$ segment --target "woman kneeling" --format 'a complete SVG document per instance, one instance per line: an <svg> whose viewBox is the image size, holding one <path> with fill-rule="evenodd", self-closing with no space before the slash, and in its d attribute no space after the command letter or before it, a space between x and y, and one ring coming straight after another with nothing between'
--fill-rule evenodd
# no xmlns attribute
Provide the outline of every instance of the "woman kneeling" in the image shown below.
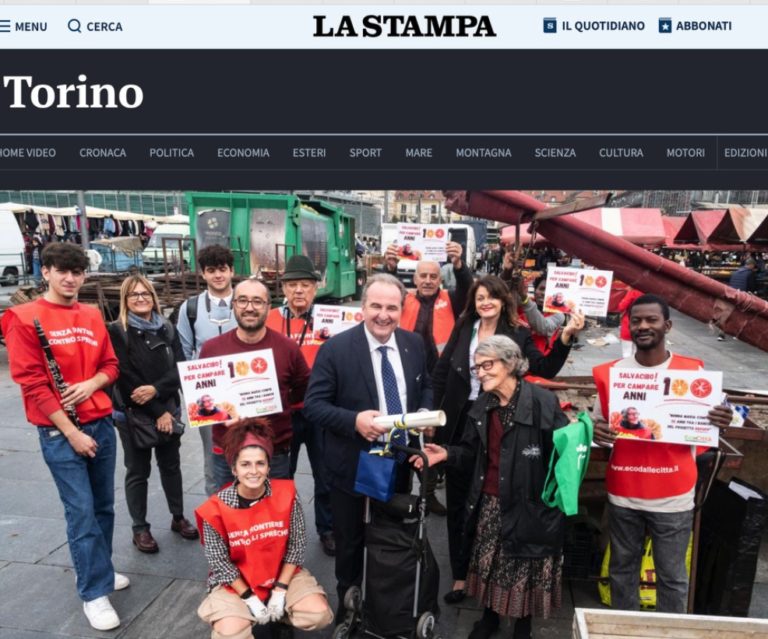
<svg viewBox="0 0 768 639"><path fill-rule="evenodd" d="M333 616L322 588L307 570L301 568L305 556L306 536L304 517L293 480L268 479L270 461L273 452L272 431L264 419L249 418L236 422L228 429L223 443L224 453L235 478L235 482L207 500L196 512L209 569L208 585L209 593L198 609L198 615L212 626L211 639L249 639L254 625L278 622L304 630L319 629L331 624Z"/></svg>

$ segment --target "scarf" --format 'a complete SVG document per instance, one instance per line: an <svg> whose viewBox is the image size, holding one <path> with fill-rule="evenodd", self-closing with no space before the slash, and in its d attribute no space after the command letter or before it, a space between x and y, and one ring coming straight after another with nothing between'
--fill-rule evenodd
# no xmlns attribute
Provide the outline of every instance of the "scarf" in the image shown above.
<svg viewBox="0 0 768 639"><path fill-rule="evenodd" d="M164 320L163 316L153 310L151 318L149 321L142 318L129 311L127 317L128 325L142 331L157 334L164 326Z"/></svg>

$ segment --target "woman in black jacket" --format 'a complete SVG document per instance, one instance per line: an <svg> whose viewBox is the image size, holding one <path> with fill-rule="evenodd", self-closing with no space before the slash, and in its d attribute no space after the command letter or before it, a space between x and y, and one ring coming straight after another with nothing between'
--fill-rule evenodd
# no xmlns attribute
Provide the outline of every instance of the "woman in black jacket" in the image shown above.
<svg viewBox="0 0 768 639"><path fill-rule="evenodd" d="M150 416L159 432L171 435L167 442L154 447L156 460L168 506L172 516L171 529L186 539L197 539L199 535L196 528L184 517L182 479L179 450L181 437L172 434L174 422L179 416L179 400L180 380L176 362L185 360L181 345L173 326L160 313L159 301L150 281L140 275L133 275L126 278L121 286L119 319L109 326L110 337L119 363L120 376L116 385L114 418L124 451L126 502L132 519L133 543L140 552L155 553L159 548L150 531L150 525L146 520L148 480L151 470L152 448L139 448L126 421L125 409Z"/></svg>
<svg viewBox="0 0 768 639"><path fill-rule="evenodd" d="M541 498L552 449L552 432L569 422L554 393L522 380L528 365L517 344L507 336L491 336L476 348L474 368L482 384L483 393L472 405L460 444L446 448L426 443L425 449L430 466L446 460L449 468L462 468L471 477L465 511L465 536L472 541L465 591L484 605L484 613L469 635L470 639L486 639L498 628L500 615L516 619L513 639L530 639L532 616L546 617L561 604L563 516L560 510L546 507Z"/></svg>
<svg viewBox="0 0 768 639"><path fill-rule="evenodd" d="M492 335L507 335L514 340L529 363L531 374L550 379L559 372L570 352L571 339L584 325L583 315L574 314L546 356L536 347L529 329L522 325L518 314L516 296L510 292L505 282L495 276L486 276L475 282L468 294L467 303L433 372L434 405L446 412L447 425L437 431L438 441L448 445L456 444L460 441L467 414L480 391L480 380L470 372L477 346ZM458 603L464 599L464 583L467 567L467 546L462 540L464 521L463 513L467 495L468 478L463 476L460 468L447 468L446 474L447 518L449 553L454 582L453 589L443 597L447 603Z"/></svg>

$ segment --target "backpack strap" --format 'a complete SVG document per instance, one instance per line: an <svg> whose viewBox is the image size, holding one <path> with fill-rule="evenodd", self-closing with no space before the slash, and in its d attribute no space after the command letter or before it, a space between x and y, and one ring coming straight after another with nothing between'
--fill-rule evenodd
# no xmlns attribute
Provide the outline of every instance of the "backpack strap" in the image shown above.
<svg viewBox="0 0 768 639"><path fill-rule="evenodd" d="M195 325L198 313L198 304L200 295L198 294L187 299L186 314L192 332L193 340L193 349L196 350L197 344Z"/></svg>

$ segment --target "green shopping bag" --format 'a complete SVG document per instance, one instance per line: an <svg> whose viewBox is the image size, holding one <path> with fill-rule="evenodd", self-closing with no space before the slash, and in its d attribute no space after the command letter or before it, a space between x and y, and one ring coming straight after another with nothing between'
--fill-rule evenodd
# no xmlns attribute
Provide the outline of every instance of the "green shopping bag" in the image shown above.
<svg viewBox="0 0 768 639"><path fill-rule="evenodd" d="M567 516L578 514L578 499L579 489L586 472L589 461L593 434L593 423L587 412L580 412L575 422L554 431L553 436L554 446L542 495L542 499L547 506L559 508Z"/></svg>

